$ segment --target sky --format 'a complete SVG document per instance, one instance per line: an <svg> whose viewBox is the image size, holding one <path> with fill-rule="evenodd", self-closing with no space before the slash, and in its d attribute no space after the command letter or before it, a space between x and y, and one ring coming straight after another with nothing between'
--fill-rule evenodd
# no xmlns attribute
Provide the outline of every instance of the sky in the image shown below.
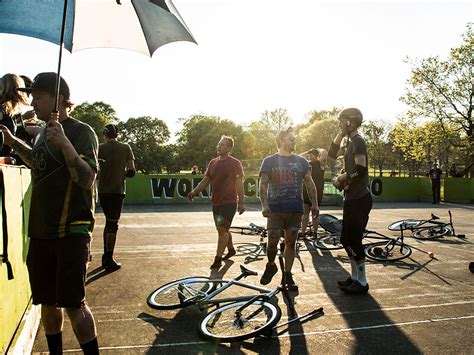
<svg viewBox="0 0 474 355"><path fill-rule="evenodd" d="M380 1L258 0L173 0L175 5L198 43L178 42L160 47L151 58L139 53L118 49L91 49L63 54L62 75L71 87L71 98L75 103L103 101L111 105L123 122L131 117L150 116L162 119L174 134L181 129L181 119L196 114L216 116L242 124L257 120L265 110L286 109L296 124L304 122L308 112L336 107L359 107L367 120L395 121L407 108L398 100L405 90L412 66L403 62L406 57L421 59L432 56L448 57L450 49L460 45L468 22L473 22L473 2L457 0L436 1L420 0ZM34 77L38 72L57 70L58 46L45 41L14 35L0 34L0 74L11 72Z"/></svg>

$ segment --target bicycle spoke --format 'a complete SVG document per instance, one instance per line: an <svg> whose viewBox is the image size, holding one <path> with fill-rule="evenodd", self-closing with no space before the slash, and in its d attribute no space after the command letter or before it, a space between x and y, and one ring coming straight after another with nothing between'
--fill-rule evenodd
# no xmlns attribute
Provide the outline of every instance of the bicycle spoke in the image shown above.
<svg viewBox="0 0 474 355"><path fill-rule="evenodd" d="M229 341L237 339L245 339L253 336L276 323L280 316L280 312L272 303L261 301L257 301L245 306L246 302L239 302L226 305L212 312L203 319L200 330L205 336L223 341ZM244 304L245 308L241 309Z"/></svg>

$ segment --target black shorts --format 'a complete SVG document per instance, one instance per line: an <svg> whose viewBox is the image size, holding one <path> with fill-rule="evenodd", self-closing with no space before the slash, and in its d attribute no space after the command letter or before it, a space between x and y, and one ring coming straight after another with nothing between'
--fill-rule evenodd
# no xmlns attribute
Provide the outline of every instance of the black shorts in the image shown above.
<svg viewBox="0 0 474 355"><path fill-rule="evenodd" d="M105 194L99 194L99 200L104 214L107 220L116 221L120 220L121 213L123 205L123 201L125 196L126 195L120 194L103 193Z"/></svg>
<svg viewBox="0 0 474 355"><path fill-rule="evenodd" d="M27 264L33 299L33 304L41 304L59 307L70 308L79 308L85 303L85 286L87 263L89 258L91 237L82 235L75 235L54 239L43 239L31 238L27 258Z"/></svg>
<svg viewBox="0 0 474 355"><path fill-rule="evenodd" d="M217 206L213 206L213 211L214 221L217 228L222 227L229 229L231 225L237 209L237 205L234 203L230 204L221 205Z"/></svg>

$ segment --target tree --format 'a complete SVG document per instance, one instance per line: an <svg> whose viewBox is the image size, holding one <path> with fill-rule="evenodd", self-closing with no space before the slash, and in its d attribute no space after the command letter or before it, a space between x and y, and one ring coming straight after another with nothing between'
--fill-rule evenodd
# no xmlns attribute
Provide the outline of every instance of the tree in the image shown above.
<svg viewBox="0 0 474 355"><path fill-rule="evenodd" d="M216 146L222 135L230 136L234 138L234 148L231 154L239 159L244 158L243 147L244 137L242 127L237 125L232 121L213 116L193 115L183 122L183 129L178 134L177 144L178 150L178 161L182 169L189 169L191 166L196 165L203 169L207 166L208 162L216 156Z"/></svg>
<svg viewBox="0 0 474 355"><path fill-rule="evenodd" d="M170 132L165 122L157 118L153 118L148 116L143 116L136 118L130 118L125 122L121 122L117 125L122 136L122 141L128 143L131 147L135 156L135 163L137 170L145 174L160 173L170 162L169 149L164 145L170 139Z"/></svg>
<svg viewBox="0 0 474 355"><path fill-rule="evenodd" d="M391 147L388 139L388 135L391 129L390 125L388 123L381 121L369 121L364 123L361 129L367 144L369 165L377 166L379 171L379 175L382 176L384 164L389 161L391 153Z"/></svg>
<svg viewBox="0 0 474 355"><path fill-rule="evenodd" d="M474 40L472 29L472 24L468 24L466 32L462 36L463 42L459 47L451 49L450 55L447 60L442 60L438 57L430 57L419 61L405 60L413 66L411 76L407 83L408 87L405 95L400 99L409 106L408 117L415 118L428 118L438 121L443 132L448 136L448 126L461 134L461 140L449 142L454 146L466 150L471 162L474 161L473 123L472 118L474 86L472 68L472 44Z"/></svg>
<svg viewBox="0 0 474 355"><path fill-rule="evenodd" d="M307 115L309 116L308 123L298 126L296 132L300 141L297 146L299 152L305 151L311 148L319 148L328 149L332 141L339 130L337 116L340 110L339 108L334 108L330 110L313 111ZM328 164L329 169L334 172L336 168L336 161L329 159Z"/></svg>
<svg viewBox="0 0 474 355"><path fill-rule="evenodd" d="M112 106L108 104L101 101L91 103L85 102L77 105L71 113L71 117L75 118L90 125L96 133L98 137L100 142L105 142L102 134L104 126L109 123L117 121L116 113Z"/></svg>
<svg viewBox="0 0 474 355"><path fill-rule="evenodd" d="M261 115L260 120L261 124L274 131L277 132L290 127L293 125L293 121L291 117L289 117L287 110L282 108L279 108L272 111L264 111Z"/></svg>

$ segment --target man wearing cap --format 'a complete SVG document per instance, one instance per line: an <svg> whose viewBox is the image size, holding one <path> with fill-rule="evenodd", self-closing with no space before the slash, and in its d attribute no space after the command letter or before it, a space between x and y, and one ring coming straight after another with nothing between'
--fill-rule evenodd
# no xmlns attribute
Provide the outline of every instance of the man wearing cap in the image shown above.
<svg viewBox="0 0 474 355"><path fill-rule="evenodd" d="M58 112L54 112L56 73L40 73L36 77L31 87L18 89L32 94L32 105L38 118L47 123L37 134L33 148L11 134L4 126L0 126L5 138L5 143L11 146L31 168L32 188L28 235L30 239L27 262L33 299L33 304L41 304L41 317L50 353L55 354L62 353L63 309L68 314L75 334L85 354L98 354L98 346L94 319L85 299L85 284L87 264L90 252L90 244L94 221L93 186L97 170L98 139L90 126L68 116L72 106L69 88L65 80L61 77L58 101Z"/></svg>
<svg viewBox="0 0 474 355"><path fill-rule="evenodd" d="M359 135L358 130L364 120L361 111L356 108L348 108L341 111L338 117L340 131L332 142L328 152L328 156L335 159L340 155L344 155L344 173L332 180L337 189L344 190L343 219L343 225L341 233L341 241L351 261L351 276L343 281L338 281L339 286L343 292L354 294L368 292L369 286L366 279L365 268L365 254L362 244L363 234L367 225L372 205L372 199L369 191L367 146L364 139ZM348 142L345 149L340 149L341 140L347 136Z"/></svg>
<svg viewBox="0 0 474 355"><path fill-rule="evenodd" d="M120 269L121 265L114 260L113 255L120 216L125 195L125 178L135 176L134 156L131 148L128 144L117 141L118 133L118 129L116 125L112 124L107 124L104 128L103 132L106 142L99 145L99 157L100 167L98 177L98 187L99 199L101 206L106 218L106 224L103 233L104 253L102 257L102 265L107 271L112 272Z"/></svg>

